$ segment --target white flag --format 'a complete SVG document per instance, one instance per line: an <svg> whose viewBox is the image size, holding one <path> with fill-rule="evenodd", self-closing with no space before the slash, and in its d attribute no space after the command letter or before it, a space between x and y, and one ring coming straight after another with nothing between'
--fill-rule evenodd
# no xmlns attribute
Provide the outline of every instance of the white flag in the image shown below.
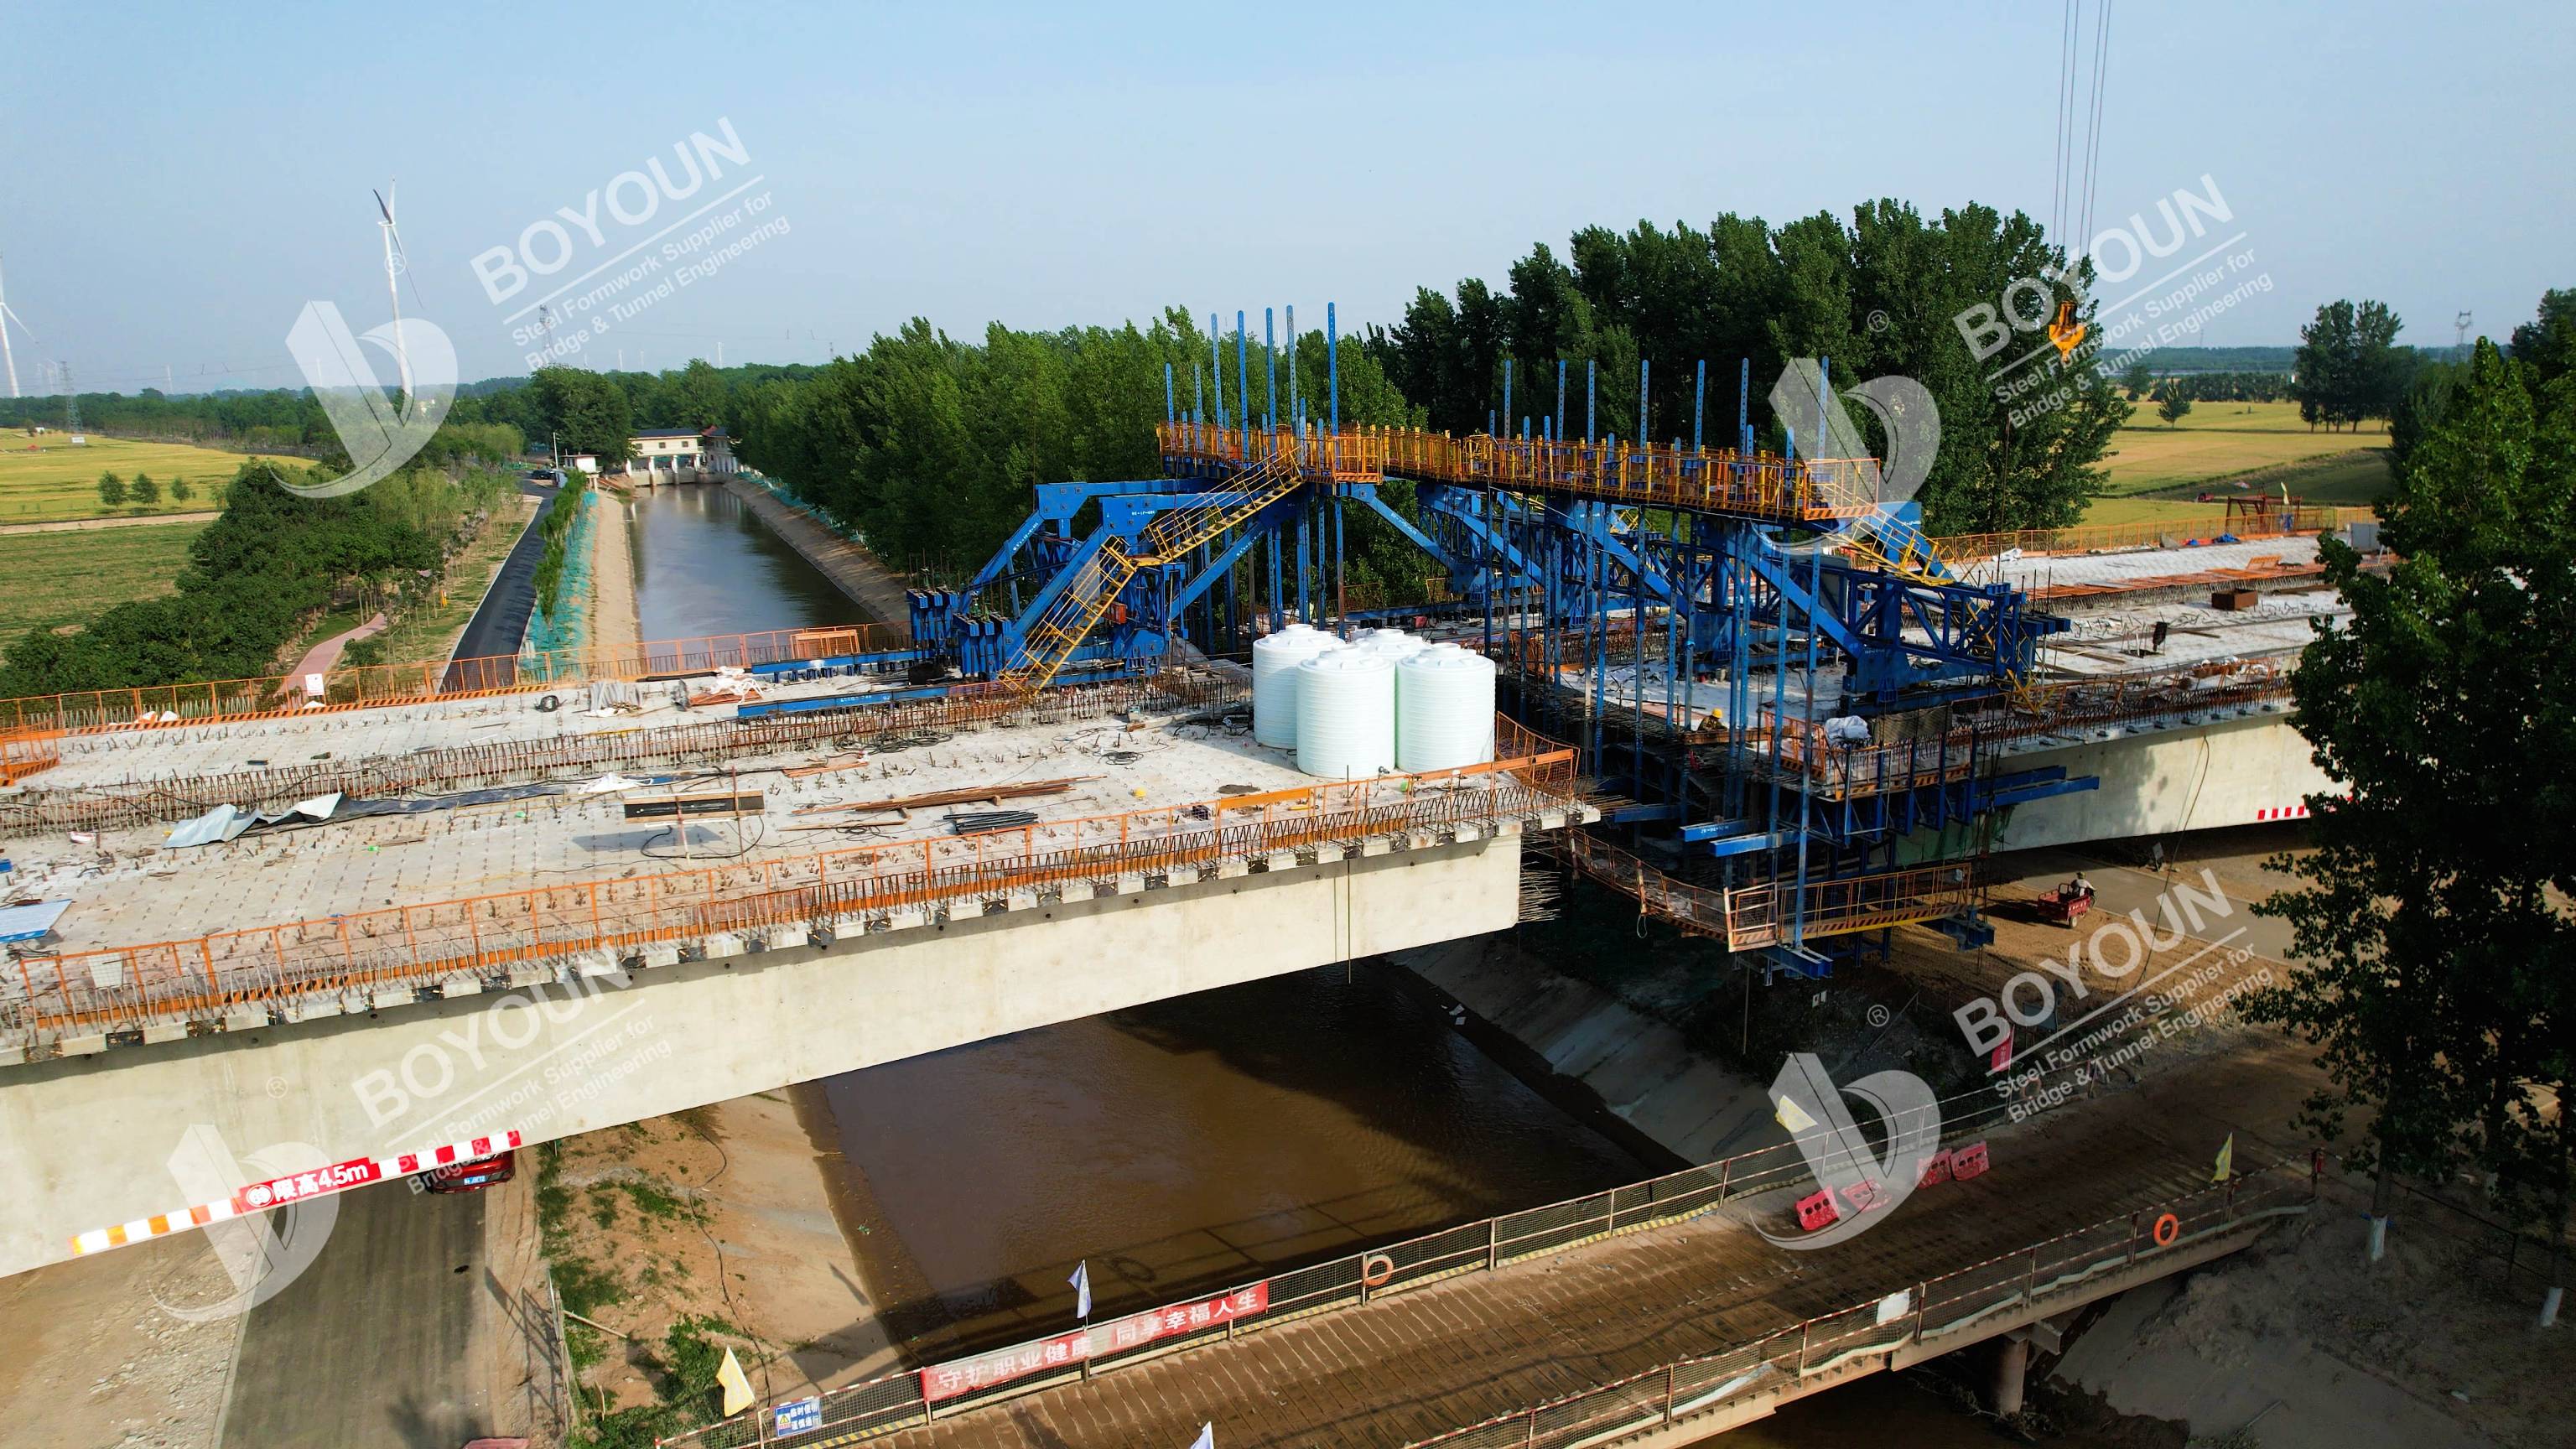
<svg viewBox="0 0 2576 1449"><path fill-rule="evenodd" d="M1214 1449L1213 1423L1203 1424L1201 1431L1189 1449Z"/></svg>
<svg viewBox="0 0 2576 1449"><path fill-rule="evenodd" d="M1076 1271L1068 1280L1077 1292L1077 1316L1087 1320L1091 1313L1091 1292L1087 1270L1087 1259L1078 1263Z"/></svg>

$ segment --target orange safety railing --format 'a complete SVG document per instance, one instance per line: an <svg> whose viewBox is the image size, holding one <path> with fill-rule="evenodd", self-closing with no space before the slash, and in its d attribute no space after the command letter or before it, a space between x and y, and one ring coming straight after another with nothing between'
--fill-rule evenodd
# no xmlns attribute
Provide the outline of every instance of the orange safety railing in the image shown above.
<svg viewBox="0 0 2576 1449"><path fill-rule="evenodd" d="M2324 532L2376 517L2369 507L2301 506L2287 513L2252 519L2222 511L2114 524L2077 525L2064 528L1946 536L1931 540L1945 560L1955 564L1988 559L2016 549L2026 555L2081 553L2107 549L2166 545L2189 539L2207 540L2229 532L2241 539Z"/></svg>
<svg viewBox="0 0 2576 1449"><path fill-rule="evenodd" d="M1578 829L1555 843L1582 873L1637 899L1648 912L1689 932L1723 939L1730 951L1746 951L1789 941L1788 903L1797 890L1795 882L1772 880L1722 890L1678 880L1639 858ZM1974 865L1965 861L1852 877L1810 881L1805 888L1799 938L1812 939L1937 919L1954 914L1977 902L1980 896Z"/></svg>
<svg viewBox="0 0 2576 1449"><path fill-rule="evenodd" d="M1158 425L1158 443L1165 458L1242 467L1284 452L1296 458L1302 472L1364 480L1390 474L1475 487L1574 493L1638 505L1736 513L1785 521L1819 521L1870 516L1878 510L1878 466L1873 459L1802 459L1650 444L1525 440L1377 428L1304 436L1288 430L1228 429L1193 423Z"/></svg>
<svg viewBox="0 0 2576 1449"><path fill-rule="evenodd" d="M35 729L0 734L0 785L12 784L58 763L62 733L58 730Z"/></svg>
<svg viewBox="0 0 2576 1449"><path fill-rule="evenodd" d="M1975 872L1967 862L1807 882L1798 927L1799 939L1815 939L1937 919L1958 913L1979 900ZM1785 908L1798 890L1794 882L1774 880L1725 891L1727 949L1739 952L1788 942L1791 931Z"/></svg>
<svg viewBox="0 0 2576 1449"><path fill-rule="evenodd" d="M1011 830L915 840L619 879L573 882L428 904L390 907L164 942L20 958L0 981L0 1023L20 1031L113 1030L319 994L412 985L529 962L898 908L979 899L1069 882L1158 874L1181 866L1258 858L1323 842L1520 819L1575 808L1573 751L1551 748L1457 769L1312 786L1100 817L1044 821ZM1547 743L1516 728L1503 732L1513 747Z"/></svg>
<svg viewBox="0 0 2576 1449"><path fill-rule="evenodd" d="M564 688L602 680L629 680L911 647L907 630L880 624L854 624L711 636L536 654L338 668L321 676L321 691L310 690L307 676L282 676L67 693L0 700L0 734L37 730L68 732L160 725L179 726L325 710L363 709Z"/></svg>

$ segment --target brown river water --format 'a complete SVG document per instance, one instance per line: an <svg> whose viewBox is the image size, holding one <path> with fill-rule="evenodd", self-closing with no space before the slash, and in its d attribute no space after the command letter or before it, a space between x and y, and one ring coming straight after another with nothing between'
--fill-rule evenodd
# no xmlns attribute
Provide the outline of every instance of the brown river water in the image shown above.
<svg viewBox="0 0 2576 1449"><path fill-rule="evenodd" d="M1191 1295L1463 1221L1574 1196L1664 1170L1516 1076L1471 1042L1397 965L1373 960L1212 991L970 1045L808 1084L847 1165L839 1190L854 1249L897 1343L925 1356L1010 1341L1070 1322L1074 1263L1089 1260L1097 1317ZM640 616L647 639L726 633L862 617L860 609L720 488L679 486L640 498L632 528ZM1816 1397L1714 1442L1751 1449L1964 1449L2016 1442L1911 1381L1880 1375Z"/></svg>

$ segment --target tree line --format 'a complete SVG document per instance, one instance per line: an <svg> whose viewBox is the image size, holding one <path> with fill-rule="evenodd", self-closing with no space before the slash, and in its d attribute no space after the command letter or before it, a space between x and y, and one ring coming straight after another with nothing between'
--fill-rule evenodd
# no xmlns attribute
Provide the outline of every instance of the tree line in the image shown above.
<svg viewBox="0 0 2576 1449"><path fill-rule="evenodd" d="M2377 506L2390 559L2366 569L2355 550L2330 537L2320 542L2326 580L2353 608L2349 621L2319 628L2293 676L2297 725L2339 793L2309 799L2312 855L2276 861L2301 881L2259 909L2289 920L2303 965L2255 1009L2315 1046L2332 1085L2309 1103L2309 1122L2329 1137L2357 1137L2352 1162L2380 1178L2374 1217L2388 1217L2399 1175L2443 1186L2467 1179L2514 1223L2543 1223L2557 1242L2576 1202L2576 1069L2576 794L2558 783L2576 737L2576 429L2576 291L2552 291L2505 351L2482 339L2468 361L2423 367L2395 430L2394 490Z"/></svg>
<svg viewBox="0 0 2576 1449"><path fill-rule="evenodd" d="M1759 218L1723 214L1705 229L1642 222L1624 234L1597 226L1575 233L1565 260L1542 242L1511 266L1500 289L1470 277L1449 292L1423 287L1397 327L1369 333L1365 343L1405 395L1426 408L1433 428L1480 431L1501 407L1503 362L1516 364L1510 431L1556 412L1556 364L1568 362L1571 382L1558 435L1584 436L1586 373L1597 379L1592 431L1638 436L1640 359L1646 359L1644 437L1689 442L1696 419L1709 446L1733 444L1740 367L1750 362L1749 419L1759 443L1778 451L1788 441L1766 398L1789 358L1827 358L1836 380L1903 374L1925 385L1940 410L1940 449L1917 497L1935 533L2071 525L2103 482L2099 459L2130 408L2094 367L2025 369L2018 392L1990 374L2037 340L2025 334L2012 352L1985 362L1964 342L1958 317L1995 304L2017 280L2053 274L2066 262L2032 219L1973 203L1929 218L1907 204L1884 199L1856 208L1848 221L1826 212L1774 227ZM1875 418L1854 416L1879 447ZM1704 395L1697 382L1701 359L1711 375Z"/></svg>
<svg viewBox="0 0 2576 1449"><path fill-rule="evenodd" d="M349 496L311 499L285 490L286 465L252 459L224 485L225 510L193 539L174 595L117 604L70 634L34 632L15 643L0 667L0 697L266 676L277 671L280 653L315 616L345 598L398 606L429 589L472 515L496 508L511 490L503 474L481 470L454 479L434 470L409 470Z"/></svg>

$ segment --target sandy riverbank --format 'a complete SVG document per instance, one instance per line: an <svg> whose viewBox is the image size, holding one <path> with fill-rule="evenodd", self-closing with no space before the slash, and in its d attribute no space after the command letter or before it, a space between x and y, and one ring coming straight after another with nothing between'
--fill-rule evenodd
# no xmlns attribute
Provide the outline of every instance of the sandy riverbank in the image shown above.
<svg viewBox="0 0 2576 1449"><path fill-rule="evenodd" d="M601 511L592 530L592 646L599 650L624 651L639 647L643 643L635 591L635 570L631 537L633 504L624 495L604 492L596 507Z"/></svg>

